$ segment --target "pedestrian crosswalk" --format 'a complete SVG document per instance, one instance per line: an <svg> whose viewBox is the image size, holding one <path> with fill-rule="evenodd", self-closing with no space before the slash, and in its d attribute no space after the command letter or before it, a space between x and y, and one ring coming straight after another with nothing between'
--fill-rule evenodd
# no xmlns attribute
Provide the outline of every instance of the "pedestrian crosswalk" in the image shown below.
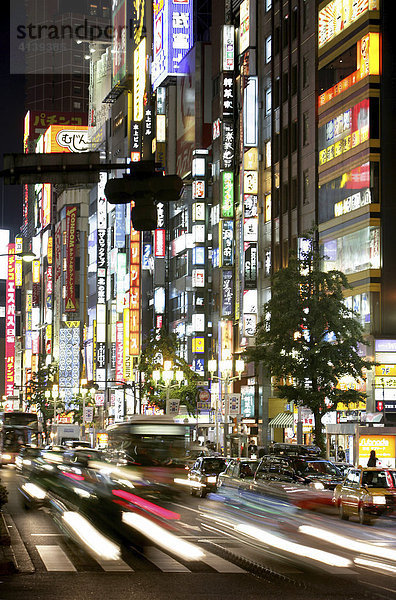
<svg viewBox="0 0 396 600"><path fill-rule="evenodd" d="M145 546L141 553L137 553L124 559L108 560L95 556L94 560L98 570L114 573L132 573L136 571L156 570L166 573L184 573L213 571L219 573L245 573L245 571L236 565L212 553L205 551L203 558L199 561L191 563L178 560L164 551L154 546ZM73 556L68 554L68 547L63 548L57 543L34 546L40 561L34 560L36 568L50 572L74 572L84 570L81 566L73 563Z"/></svg>

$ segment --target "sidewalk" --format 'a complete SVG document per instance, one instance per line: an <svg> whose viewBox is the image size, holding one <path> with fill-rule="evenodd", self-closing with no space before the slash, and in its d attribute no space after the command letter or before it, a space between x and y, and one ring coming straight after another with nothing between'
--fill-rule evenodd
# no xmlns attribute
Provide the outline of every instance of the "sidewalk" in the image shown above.
<svg viewBox="0 0 396 600"><path fill-rule="evenodd" d="M11 546L11 540L6 523L4 518L4 514L0 511L0 575L6 575L14 573L17 571Z"/></svg>

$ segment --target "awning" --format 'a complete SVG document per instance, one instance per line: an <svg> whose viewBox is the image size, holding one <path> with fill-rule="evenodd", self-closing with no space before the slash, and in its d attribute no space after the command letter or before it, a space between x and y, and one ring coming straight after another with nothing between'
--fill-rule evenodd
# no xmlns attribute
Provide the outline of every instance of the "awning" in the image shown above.
<svg viewBox="0 0 396 600"><path fill-rule="evenodd" d="M289 412L283 412L275 416L269 423L269 427L292 428L293 428L294 424L294 418L293 413Z"/></svg>

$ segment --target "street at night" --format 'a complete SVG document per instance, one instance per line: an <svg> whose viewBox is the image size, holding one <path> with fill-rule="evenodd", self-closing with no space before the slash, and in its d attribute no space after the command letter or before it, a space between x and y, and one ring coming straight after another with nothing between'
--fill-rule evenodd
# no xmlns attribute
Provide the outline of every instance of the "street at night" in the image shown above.
<svg viewBox="0 0 396 600"><path fill-rule="evenodd" d="M9 0L1 17L0 56L1 105L0 172L0 600L345 600L396 599L396 253L394 179L396 148L396 73L393 1L377 0Z"/></svg>

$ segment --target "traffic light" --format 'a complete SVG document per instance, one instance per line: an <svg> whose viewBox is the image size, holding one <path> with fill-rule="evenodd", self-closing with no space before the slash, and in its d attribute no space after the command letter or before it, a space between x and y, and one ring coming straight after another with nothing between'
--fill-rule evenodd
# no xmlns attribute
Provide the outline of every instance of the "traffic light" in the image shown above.
<svg viewBox="0 0 396 600"><path fill-rule="evenodd" d="M157 228L157 216L156 203L163 202L177 201L181 194L183 187L182 180L176 175L163 176L162 172L155 171L151 164L145 166L142 162L137 169L135 166L132 175L126 175L122 178L117 178L109 180L105 187L105 192L108 202L112 204L124 204L134 201L131 215L134 229L138 231L152 230Z"/></svg>

